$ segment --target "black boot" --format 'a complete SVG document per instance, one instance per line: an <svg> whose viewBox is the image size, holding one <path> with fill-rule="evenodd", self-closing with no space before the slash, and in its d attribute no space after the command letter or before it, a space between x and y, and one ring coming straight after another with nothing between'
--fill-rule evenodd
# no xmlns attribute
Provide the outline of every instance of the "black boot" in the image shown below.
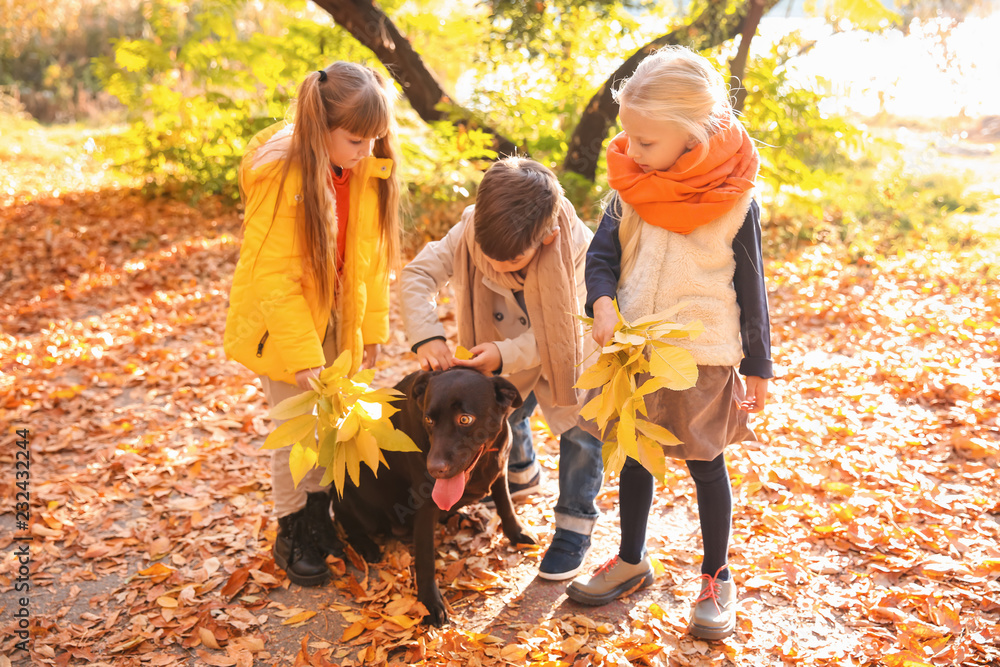
<svg viewBox="0 0 1000 667"><path fill-rule="evenodd" d="M330 497L328 492L307 492L307 503L305 509L305 516L313 541L322 552L339 558L343 557L344 551L343 544L337 536L330 512Z"/></svg>
<svg viewBox="0 0 1000 667"><path fill-rule="evenodd" d="M289 580L301 586L317 586L325 584L330 577L330 571L325 562L325 555L313 541L306 517L306 509L304 508L296 512L278 519L279 530L273 550L273 554L276 564L287 572Z"/></svg>

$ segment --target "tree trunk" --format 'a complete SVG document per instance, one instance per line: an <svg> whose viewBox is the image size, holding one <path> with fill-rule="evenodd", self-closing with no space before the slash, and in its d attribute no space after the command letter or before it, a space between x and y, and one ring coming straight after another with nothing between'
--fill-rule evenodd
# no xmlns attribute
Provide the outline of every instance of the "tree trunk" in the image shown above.
<svg viewBox="0 0 1000 667"><path fill-rule="evenodd" d="M752 2L761 2L761 15L776 4L778 0L751 0L737 12L726 14L730 4L723 0L709 0L708 7L689 24L653 40L632 54L604 83L588 103L570 140L568 152L563 164L563 172L575 172L590 181L595 179L598 160L609 129L615 122L619 108L612 96L612 85L632 74L639 62L658 49L668 45L684 45L696 50L704 50L718 45L742 33L744 26L749 26L748 16ZM751 30L756 30L759 17Z"/></svg>
<svg viewBox="0 0 1000 667"><path fill-rule="evenodd" d="M335 21L363 45L371 50L399 84L412 107L425 122L430 122L450 119L454 123L478 128L495 136L494 148L501 156L527 153L498 132L477 122L472 112L457 105L443 89L440 83L391 20L372 0L314 0L315 4L329 13Z"/></svg>
<svg viewBox="0 0 1000 667"><path fill-rule="evenodd" d="M741 34L741 41L736 54L730 62L731 81L730 79L731 90L735 91L733 103L733 107L737 112L742 111L747 94L747 90L742 84L745 73L750 45L765 11L765 0L748 0L749 8L743 26Z"/></svg>

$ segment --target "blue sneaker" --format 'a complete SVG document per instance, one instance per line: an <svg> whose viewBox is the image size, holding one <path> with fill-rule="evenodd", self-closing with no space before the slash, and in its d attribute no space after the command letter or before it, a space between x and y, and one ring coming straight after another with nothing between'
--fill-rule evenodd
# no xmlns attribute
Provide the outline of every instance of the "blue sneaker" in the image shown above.
<svg viewBox="0 0 1000 667"><path fill-rule="evenodd" d="M590 536L563 529L557 527L552 541L540 564L538 576L547 580L558 581L572 578L580 571L591 544Z"/></svg>

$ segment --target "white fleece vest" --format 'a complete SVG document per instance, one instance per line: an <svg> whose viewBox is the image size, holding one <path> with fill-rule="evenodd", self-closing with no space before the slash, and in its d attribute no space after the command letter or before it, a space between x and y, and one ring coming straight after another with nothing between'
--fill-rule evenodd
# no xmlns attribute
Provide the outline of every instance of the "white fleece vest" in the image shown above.
<svg viewBox="0 0 1000 667"><path fill-rule="evenodd" d="M691 302L672 319L681 324L700 319L706 329L696 340L670 339L672 343L690 350L698 365L737 366L743 357L740 329L740 314L733 282L735 259L732 246L734 238L745 220L753 195L752 190L738 200L729 212L685 236L650 224L642 224L635 265L618 290L619 307L625 320L631 321L659 312L684 301Z"/></svg>

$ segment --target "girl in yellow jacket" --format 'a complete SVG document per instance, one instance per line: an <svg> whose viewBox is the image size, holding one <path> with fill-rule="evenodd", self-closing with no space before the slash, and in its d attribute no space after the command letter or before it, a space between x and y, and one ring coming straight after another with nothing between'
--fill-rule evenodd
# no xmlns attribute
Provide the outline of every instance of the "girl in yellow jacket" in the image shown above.
<svg viewBox="0 0 1000 667"><path fill-rule="evenodd" d="M309 381L346 349L353 355L352 372L374 365L381 344L389 335L389 272L398 255L399 222L393 87L383 75L369 68L346 62L338 62L307 76L300 86L293 124L280 123L261 132L250 143L240 166L240 187L245 205L244 238L232 285L224 339L225 353L259 375L270 406L310 388ZM331 575L324 561L327 553L338 555L340 547L333 534L327 489L319 485L324 470L314 469L295 487L289 468L290 447L272 452L272 485L279 530L274 549L275 560L293 582L306 586L323 585Z"/></svg>

